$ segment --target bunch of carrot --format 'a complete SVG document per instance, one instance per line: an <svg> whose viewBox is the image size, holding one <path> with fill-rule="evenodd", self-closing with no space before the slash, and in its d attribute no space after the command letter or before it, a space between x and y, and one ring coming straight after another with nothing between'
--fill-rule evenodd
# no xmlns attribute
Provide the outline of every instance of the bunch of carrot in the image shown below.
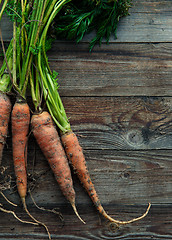
<svg viewBox="0 0 172 240"><path fill-rule="evenodd" d="M45 227L50 237L49 231L45 225L31 216L27 209L25 200L27 192L27 148L29 128L29 124L31 124L32 131L53 172L56 179L65 197L67 198L80 220L85 223L78 214L75 204L75 193L69 165L69 161L100 214L110 221L117 225L126 224L139 220L146 216L149 210L150 206L142 216L128 221L123 221L115 220L106 213L101 204L90 176L87 168L85 158L81 147L76 136L72 130L58 91L57 78L57 73L50 69L46 52L49 44L47 34L50 26L56 16L63 6L67 4L71 0L46 0L42 1L38 0L32 1L23 0L19 1L13 1L5 1L1 13L6 7L8 14L13 16L13 37L7 51L4 50L5 59L2 67L0 71L0 101L0 156L1 156L7 133L9 117L11 112L13 151L13 158L16 177L17 188L25 209L34 222L41 224ZM26 89L30 90L35 110L30 119L30 110L26 98ZM11 92L16 93L16 102L13 107L12 112L11 111L11 105L6 93ZM43 110L41 106L44 98L48 111Z"/></svg>

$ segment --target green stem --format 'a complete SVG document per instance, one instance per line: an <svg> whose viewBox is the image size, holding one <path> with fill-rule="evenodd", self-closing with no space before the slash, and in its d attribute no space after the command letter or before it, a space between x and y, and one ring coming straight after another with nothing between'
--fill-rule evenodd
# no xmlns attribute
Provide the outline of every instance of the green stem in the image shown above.
<svg viewBox="0 0 172 240"><path fill-rule="evenodd" d="M42 60L42 55L40 54L38 54L38 66L42 82L41 80L40 83L42 89L43 87L44 95L44 96L47 101L47 105L54 119L56 119L56 123L58 126L63 132L68 130L69 128L70 130L70 125L66 116L64 108L59 95L57 89L55 89L50 76L46 67L47 66L42 66L43 61ZM54 100L56 99L57 101ZM58 125L57 123L58 120ZM44 68L44 72L43 70Z"/></svg>
<svg viewBox="0 0 172 240"><path fill-rule="evenodd" d="M71 129L70 124L68 120L66 115L65 110L58 92L55 88L51 78L51 71L49 67L48 60L46 55L45 46L45 42L47 34L49 27L52 22L54 18L60 10L63 5L70 1L71 0L59 0L54 6L54 8L51 14L48 19L45 27L42 33L42 35L39 43L39 47L42 47L42 52L40 51L38 54L38 66L42 81L42 83L40 80L40 84L43 89L44 93L44 97L47 98L46 101L49 110L55 122L62 132L65 132ZM44 61L43 61L42 60L42 54L43 54ZM43 62L45 63L42 67Z"/></svg>
<svg viewBox="0 0 172 240"><path fill-rule="evenodd" d="M46 13L45 17L43 21L43 25L44 27L46 23L49 18L49 16L50 16L57 1L55 0L51 1L48 1L50 2L46 5L49 5L50 3L50 5Z"/></svg>
<svg viewBox="0 0 172 240"><path fill-rule="evenodd" d="M46 54L45 47L45 43L48 30L50 26L50 25L57 14L63 6L64 5L72 0L60 0L55 4L54 9L49 17L48 21L45 27L40 40L39 47L42 47L42 49L44 57L46 64L47 67L50 73L51 73L51 71L49 67L48 60Z"/></svg>
<svg viewBox="0 0 172 240"><path fill-rule="evenodd" d="M10 42L10 43L6 52L6 57L8 63L10 58L11 59L12 59L13 49L13 38ZM3 73L4 75L4 72L7 68L6 62L4 58L4 60L2 66L0 70L0 77L1 77ZM11 66L10 71L12 68Z"/></svg>
<svg viewBox="0 0 172 240"><path fill-rule="evenodd" d="M39 102L37 100L37 98L35 92L34 81L32 73L30 73L30 79L31 93L32 98L34 106L35 106L35 107L36 112L39 104Z"/></svg>
<svg viewBox="0 0 172 240"><path fill-rule="evenodd" d="M17 83L16 68L16 19L14 19L13 26L13 81L14 87ZM14 1L14 5L16 5L16 0Z"/></svg>
<svg viewBox="0 0 172 240"><path fill-rule="evenodd" d="M2 16L6 6L8 2L8 0L5 0L1 9L0 14L0 22L2 17ZM1 0L0 3L1 5Z"/></svg>
<svg viewBox="0 0 172 240"><path fill-rule="evenodd" d="M20 88L18 88L17 81L17 56L16 58L17 54L16 56L17 48L17 36L16 31L17 33L16 27L17 29L16 22L16 18L14 18L13 27L13 78L12 76L13 80L12 82L13 86L18 93L24 98L25 96L21 94ZM14 7L16 12L16 8L17 0L14 1Z"/></svg>
<svg viewBox="0 0 172 240"><path fill-rule="evenodd" d="M41 26L45 10L46 6L46 0L44 1L38 1L42 3L43 4L38 5L39 9L37 16L36 14L37 20L39 22L35 22L33 30L32 37L30 43L30 47L35 46L36 46L38 38L39 38L40 30L41 30ZM24 94L26 91L28 80L31 64L33 57L33 55L30 48L29 47L29 52L28 52L26 61L25 66L25 70L22 77L21 86L23 85L23 88L22 93ZM36 31L36 36L35 34ZM25 76L25 81L24 79ZM44 5L43 3L44 2Z"/></svg>
<svg viewBox="0 0 172 240"><path fill-rule="evenodd" d="M21 30L21 43L22 55L22 59L24 56L24 49L25 45L24 40L24 32L25 30L22 26ZM25 17L24 13L26 8L26 4L23 3L23 0L21 0L22 15L22 25L23 27L25 23Z"/></svg>

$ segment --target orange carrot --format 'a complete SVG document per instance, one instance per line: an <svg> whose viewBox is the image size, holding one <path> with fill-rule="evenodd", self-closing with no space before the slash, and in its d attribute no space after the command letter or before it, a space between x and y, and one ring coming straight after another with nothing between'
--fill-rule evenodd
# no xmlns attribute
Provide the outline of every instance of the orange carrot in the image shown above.
<svg viewBox="0 0 172 240"><path fill-rule="evenodd" d="M25 199L27 191L27 174L26 170L27 158L27 137L29 129L30 117L30 112L28 104L25 102L20 101L16 101L15 105L13 106L12 115L12 138L13 156L14 166L16 178L16 181L19 195L20 195L22 202L26 200Z"/></svg>
<svg viewBox="0 0 172 240"><path fill-rule="evenodd" d="M150 203L145 213L140 217L127 221L122 221L116 220L111 217L106 213L101 204L98 196L93 183L92 182L87 168L85 158L83 152L83 151L75 134L71 131L64 134L61 136L61 140L63 144L68 158L78 176L78 177L88 193L94 204L101 215L102 215L111 222L115 223L116 225L132 223L132 222L137 221L141 219L146 216L150 208Z"/></svg>
<svg viewBox="0 0 172 240"><path fill-rule="evenodd" d="M50 115L47 111L41 112L43 113L33 115L31 121L31 122L33 133L37 141L37 142L46 158L47 159L56 179L59 185L62 192L66 198L70 203L79 219L84 223L84 222L80 217L77 212L75 205L75 192L73 188L73 183L72 179L69 165L62 145L57 131Z"/></svg>
<svg viewBox="0 0 172 240"><path fill-rule="evenodd" d="M6 139L8 130L8 126L9 120L11 109L11 103L7 95L6 94L1 92L0 95L0 164L1 166L2 157L4 146L6 142Z"/></svg>
<svg viewBox="0 0 172 240"><path fill-rule="evenodd" d="M27 137L29 129L30 117L30 112L28 104L24 101L20 101L22 100L20 98L19 101L17 100L13 108L12 113L12 136L13 156L14 166L18 191L19 194L26 212L26 213L36 222L31 224L33 224L39 225L37 224L43 225L47 232L50 240L52 238L51 237L48 229L46 225L43 223L34 218L30 213L27 208L25 198L26 200L27 188L27 173L26 169L27 165Z"/></svg>

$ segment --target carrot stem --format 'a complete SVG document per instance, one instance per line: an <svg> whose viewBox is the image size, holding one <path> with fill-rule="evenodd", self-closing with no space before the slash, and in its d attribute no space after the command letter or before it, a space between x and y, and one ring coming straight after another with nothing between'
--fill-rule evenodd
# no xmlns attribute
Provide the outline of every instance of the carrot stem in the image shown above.
<svg viewBox="0 0 172 240"><path fill-rule="evenodd" d="M5 0L1 9L0 14L0 22L2 17L2 16L6 6L8 2L8 0ZM1 5L1 0L0 3Z"/></svg>
<svg viewBox="0 0 172 240"><path fill-rule="evenodd" d="M14 19L13 26L13 83L15 87L17 83L16 66L16 19ZM14 3L15 11L16 9L16 3L17 1L15 0Z"/></svg>

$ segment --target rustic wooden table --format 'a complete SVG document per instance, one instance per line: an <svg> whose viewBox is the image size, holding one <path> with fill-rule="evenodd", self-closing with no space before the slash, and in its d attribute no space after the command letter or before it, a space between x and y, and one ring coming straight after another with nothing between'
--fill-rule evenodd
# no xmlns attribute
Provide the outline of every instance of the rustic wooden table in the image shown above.
<svg viewBox="0 0 172 240"><path fill-rule="evenodd" d="M35 217L47 224L53 239L76 239L81 240L92 239L97 240L102 239L145 240L168 240L172 238L172 99L172 0L148 0L133 0L133 6L130 11L131 15L121 20L117 32L118 40L112 38L109 45L96 46L90 54L88 50L88 41L91 36L87 36L83 42L78 45L72 42L57 42L53 44L53 49L48 53L51 68L59 72L59 90L74 132L78 135L81 144L84 150L89 170L102 204L111 216L117 219L126 220L139 216L146 210L149 201L153 204L147 217L138 222L115 229L99 215L85 191L73 173L73 177L78 211L87 224L83 225L76 217L71 207L62 194L44 157L31 134L29 139L28 160L28 168L29 182L33 188L32 195L39 206L49 209L56 208L63 215L64 223L59 216L52 213L39 210L33 204L29 194L27 198L28 209ZM47 235L42 227L19 223L12 215L0 212L0 239L48 239ZM18 216L25 220L29 220L22 207L15 186L15 179L13 171L11 139L11 130L9 126L9 135L3 158L3 165L8 167L6 173L11 175L14 188L4 192L8 198L18 204L17 208L10 206L1 196L0 201L6 209L14 210ZM11 32L10 26L4 17L2 22L3 36L6 41L10 40Z"/></svg>

